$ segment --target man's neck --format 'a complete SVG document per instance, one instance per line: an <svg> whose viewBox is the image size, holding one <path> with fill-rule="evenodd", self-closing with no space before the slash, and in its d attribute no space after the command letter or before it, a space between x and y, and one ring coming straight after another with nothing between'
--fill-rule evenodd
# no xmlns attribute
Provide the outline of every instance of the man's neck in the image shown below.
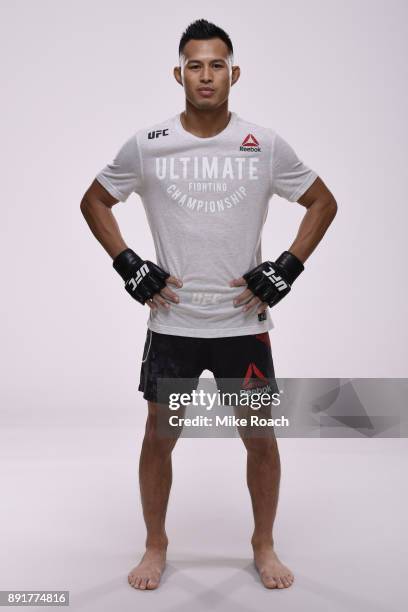
<svg viewBox="0 0 408 612"><path fill-rule="evenodd" d="M204 138L214 136L223 131L229 123L231 117L228 108L228 101L216 109L206 110L201 110L194 107L186 101L186 110L180 114L180 120L184 129L196 136Z"/></svg>

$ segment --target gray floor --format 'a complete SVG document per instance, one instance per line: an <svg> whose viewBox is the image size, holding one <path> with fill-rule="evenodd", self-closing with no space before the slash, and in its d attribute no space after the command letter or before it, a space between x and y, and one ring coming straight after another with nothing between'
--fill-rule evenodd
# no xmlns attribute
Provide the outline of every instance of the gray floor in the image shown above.
<svg viewBox="0 0 408 612"><path fill-rule="evenodd" d="M281 439L279 443L283 468L280 500L275 535L278 553L294 572L296 580L290 589L269 591L261 586L252 564L249 543L252 526L251 508L245 482L245 456L240 439L180 439L174 454L174 480L168 514L169 562L159 591L137 592L127 585L127 573L142 554L144 537L137 481L137 465L142 433L137 428L68 428L8 427L1 431L1 589L69 589L72 609L92 611L135 610L186 612L215 609L238 612L263 609L269 605L279 605L279 612L290 610L310 611L389 612L406 610L407 600L405 579L407 540L406 505L407 441L402 439Z"/></svg>

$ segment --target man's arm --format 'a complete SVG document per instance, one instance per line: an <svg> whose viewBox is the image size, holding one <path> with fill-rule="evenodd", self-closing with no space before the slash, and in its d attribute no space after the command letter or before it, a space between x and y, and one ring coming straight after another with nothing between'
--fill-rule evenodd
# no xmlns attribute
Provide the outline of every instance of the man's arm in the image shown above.
<svg viewBox="0 0 408 612"><path fill-rule="evenodd" d="M111 257L115 260L119 254L123 254L125 250L129 250L122 236L117 222L111 210L113 206L120 201L115 198L95 179L85 193L81 201L80 207L81 211L93 234ZM166 280L165 286L161 290L154 294L151 301L144 302L153 310L160 306L166 309L170 307L167 300L177 304L179 300L178 296L167 286L167 282L179 287L183 286L181 280L171 275ZM149 263L149 270L157 273L162 270ZM139 275L137 282L139 282Z"/></svg>
<svg viewBox="0 0 408 612"><path fill-rule="evenodd" d="M326 231L332 222L337 212L337 203L333 195L323 182L319 176L313 183L297 201L307 209L299 228L296 238L288 250L295 255L303 264L311 254L322 239Z"/></svg>
<svg viewBox="0 0 408 612"><path fill-rule="evenodd" d="M115 198L95 179L85 193L81 201L80 207L81 211L93 234L112 258L113 259L120 253L128 247L122 238L118 224L111 210L111 208L120 201Z"/></svg>
<svg viewBox="0 0 408 612"><path fill-rule="evenodd" d="M295 240L286 252L281 255L276 262L277 267L269 262L264 262L242 277L230 281L230 287L249 285L233 302L236 307L244 304L243 310L248 311L257 306L257 312L262 313L268 306L268 300L270 307L279 301L290 290L290 286L303 269L303 263L310 255L322 239L326 231L337 213L337 201L321 179L317 177L313 183L297 201L307 209L301 223ZM289 285L283 281L289 279ZM262 296L263 291L268 298ZM279 275L283 273L284 279Z"/></svg>

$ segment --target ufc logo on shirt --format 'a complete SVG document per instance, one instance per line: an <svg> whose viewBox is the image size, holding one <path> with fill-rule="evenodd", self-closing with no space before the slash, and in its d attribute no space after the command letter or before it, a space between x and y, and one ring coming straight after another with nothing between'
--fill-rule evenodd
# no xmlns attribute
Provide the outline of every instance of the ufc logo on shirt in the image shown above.
<svg viewBox="0 0 408 612"><path fill-rule="evenodd" d="M275 274L275 269L271 267L268 271L263 271L263 274L269 278L269 279L274 285L278 291L282 291L288 288L288 286L286 282L282 279L282 277Z"/></svg>
<svg viewBox="0 0 408 612"><path fill-rule="evenodd" d="M148 133L148 137L149 139L153 139L157 138L162 135L165 136L169 135L168 134L168 130L167 128L163 130L158 130L152 131Z"/></svg>
<svg viewBox="0 0 408 612"><path fill-rule="evenodd" d="M143 278L149 271L148 265L145 262L137 272L136 276L132 278L127 281L127 284L131 286L132 290L135 291L137 287L137 286L141 281Z"/></svg>
<svg viewBox="0 0 408 612"><path fill-rule="evenodd" d="M210 293L200 293L196 292L192 294L192 303L195 304L206 305L211 304L215 304L219 303L220 298L220 294Z"/></svg>

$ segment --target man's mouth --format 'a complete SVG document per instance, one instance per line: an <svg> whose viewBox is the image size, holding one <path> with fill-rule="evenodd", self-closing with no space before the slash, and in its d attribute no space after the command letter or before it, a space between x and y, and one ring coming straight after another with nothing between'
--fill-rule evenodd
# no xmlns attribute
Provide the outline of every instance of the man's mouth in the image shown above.
<svg viewBox="0 0 408 612"><path fill-rule="evenodd" d="M210 96L214 93L214 89L206 87L202 87L204 88L199 88L198 91L201 95L206 97Z"/></svg>

